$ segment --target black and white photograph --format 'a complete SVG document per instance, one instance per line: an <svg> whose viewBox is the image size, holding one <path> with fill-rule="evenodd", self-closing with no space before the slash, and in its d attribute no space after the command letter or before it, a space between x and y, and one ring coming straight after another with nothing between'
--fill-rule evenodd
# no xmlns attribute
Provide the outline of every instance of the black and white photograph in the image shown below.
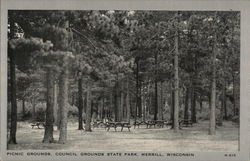
<svg viewBox="0 0 250 161"><path fill-rule="evenodd" d="M239 116L240 56L240 12L230 12L210 11L203 12L195 11L141 11L102 10L86 11L55 11L9 10L8 15L9 36L8 41L8 132L8 149L53 149L116 150L122 151L135 149L148 151L152 150L171 151L238 151Z"/></svg>
<svg viewBox="0 0 250 161"><path fill-rule="evenodd" d="M138 159L139 156L162 160L166 157L194 158L198 152L211 154L221 152L223 157L231 159L239 157L241 144L241 118L242 112L241 101L242 57L241 42L242 14L240 10L185 10L99 9L80 10L66 9L53 10L49 9L8 9L6 17L6 52L6 102L5 113L1 112L1 116L5 115L6 126L2 127L6 131L4 137L6 148L5 155L19 157L27 156L36 157L80 157L96 157L100 160L105 156L112 160L116 157L123 156L129 160Z"/></svg>

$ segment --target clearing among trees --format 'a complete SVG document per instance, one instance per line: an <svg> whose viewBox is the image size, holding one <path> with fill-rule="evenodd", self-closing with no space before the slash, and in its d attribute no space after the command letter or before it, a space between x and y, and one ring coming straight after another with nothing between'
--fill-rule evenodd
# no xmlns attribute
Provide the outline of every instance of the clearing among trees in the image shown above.
<svg viewBox="0 0 250 161"><path fill-rule="evenodd" d="M8 16L8 149L50 149L119 150L123 151L132 149L158 151L233 151L238 150L240 101L240 12L232 11L131 11L121 10L113 11L109 10L95 11L9 10Z"/></svg>

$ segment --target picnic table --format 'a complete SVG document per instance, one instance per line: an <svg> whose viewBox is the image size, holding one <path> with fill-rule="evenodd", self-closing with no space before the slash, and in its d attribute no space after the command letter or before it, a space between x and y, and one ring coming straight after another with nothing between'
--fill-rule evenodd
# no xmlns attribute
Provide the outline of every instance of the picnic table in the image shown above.
<svg viewBox="0 0 250 161"><path fill-rule="evenodd" d="M163 128L166 122L167 121L161 120L150 120L148 121L138 121L134 122L134 129L137 125L138 129L140 125L146 125L147 129L148 128L152 126L156 127L157 126Z"/></svg>
<svg viewBox="0 0 250 161"><path fill-rule="evenodd" d="M172 120L167 120L169 121L165 121L164 124L164 125L168 126L172 126L173 122ZM180 130L182 125L183 120L179 120L179 124Z"/></svg>
<svg viewBox="0 0 250 161"><path fill-rule="evenodd" d="M41 129L40 126L46 127L45 126L45 122L36 122L31 124L32 128L32 130L35 126L39 129Z"/></svg>
<svg viewBox="0 0 250 161"><path fill-rule="evenodd" d="M146 121L147 128L153 126L155 127L156 126L163 128L166 121L162 120L149 120L151 121Z"/></svg>
<svg viewBox="0 0 250 161"><path fill-rule="evenodd" d="M162 120L156 120L155 122L157 126L163 128L166 121Z"/></svg>
<svg viewBox="0 0 250 161"><path fill-rule="evenodd" d="M135 121L134 123L134 127L135 129L137 125L138 129L140 125L146 125L146 122L144 121Z"/></svg>
<svg viewBox="0 0 250 161"><path fill-rule="evenodd" d="M106 123L107 131L109 131L112 126L115 130L115 132L117 127L121 127L121 131L123 131L123 128L126 127L127 127L130 132L130 130L131 126L129 122L108 122Z"/></svg>
<svg viewBox="0 0 250 161"><path fill-rule="evenodd" d="M105 123L102 121L95 121L93 124L93 128L105 127L106 129L106 123Z"/></svg>
<svg viewBox="0 0 250 161"><path fill-rule="evenodd" d="M191 126L192 128L193 124L193 121L190 119L183 119L182 121L181 119L180 126L184 127L188 127Z"/></svg>
<svg viewBox="0 0 250 161"><path fill-rule="evenodd" d="M137 125L138 129L140 125L146 125L147 128L149 128L153 126L154 126L154 128L157 126L161 128L163 128L165 124L167 126L172 126L173 123L172 120L167 120L169 121L163 120L150 120L148 121L138 121L134 122L134 127L135 129ZM181 119L183 120L179 120L179 125L180 129L182 127L187 127L191 126L192 128L193 124L193 123L191 119Z"/></svg>

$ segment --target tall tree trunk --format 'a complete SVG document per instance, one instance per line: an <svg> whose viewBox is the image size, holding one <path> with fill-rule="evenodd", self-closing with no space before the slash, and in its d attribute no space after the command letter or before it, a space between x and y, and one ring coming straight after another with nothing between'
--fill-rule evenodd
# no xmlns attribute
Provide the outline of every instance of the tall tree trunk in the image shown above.
<svg viewBox="0 0 250 161"><path fill-rule="evenodd" d="M223 73L223 77L222 80L223 78L222 87L222 96L221 100L222 104L221 105L221 110L220 112L221 124L224 117L225 120L227 120L227 114L226 99L226 88L227 84L226 79L226 75L227 74ZM227 58L225 55L223 65L223 69L226 73L227 68L226 70L227 64Z"/></svg>
<svg viewBox="0 0 250 161"><path fill-rule="evenodd" d="M142 120L145 121L146 111L145 106L146 108L145 103L145 98L143 94L142 93L141 100L142 104L141 102L142 106Z"/></svg>
<svg viewBox="0 0 250 161"><path fill-rule="evenodd" d="M190 97L190 86L188 86L186 90L185 104L184 113L184 119L187 120L189 119L189 111Z"/></svg>
<svg viewBox="0 0 250 161"><path fill-rule="evenodd" d="M120 106L120 114L119 118L120 116L120 121L124 120L123 119L124 103L124 93L123 92L124 88L123 85L124 87L123 82L121 79L121 90L120 94L121 92Z"/></svg>
<svg viewBox="0 0 250 161"><path fill-rule="evenodd" d="M226 116L226 112L223 111L226 110L226 93L225 80L223 80L222 87L221 103L220 114L220 122L222 125L223 119L224 118L225 120Z"/></svg>
<svg viewBox="0 0 250 161"><path fill-rule="evenodd" d="M96 106L94 105L94 101L95 100L91 99L91 122L95 121L96 117Z"/></svg>
<svg viewBox="0 0 250 161"><path fill-rule="evenodd" d="M54 141L53 134L53 130L54 114L53 116L54 111L53 106L53 74L51 70L52 69L47 69L46 78L47 78L46 82L47 90L46 96L47 94L46 101L46 115L45 126L45 130L44 134L43 143L52 143Z"/></svg>
<svg viewBox="0 0 250 161"><path fill-rule="evenodd" d="M233 77L233 99L234 97L233 101L234 99L233 103L234 101L233 106L233 115L236 116L236 89L235 76L234 71L232 75Z"/></svg>
<svg viewBox="0 0 250 161"><path fill-rule="evenodd" d="M59 117L58 112L58 102L57 98L58 92L57 83L58 82L54 81L53 88L53 107L54 119L54 123L57 127L58 130L59 128L59 118L58 115Z"/></svg>
<svg viewBox="0 0 250 161"><path fill-rule="evenodd" d="M150 88L151 86L150 79L147 87L147 96L146 94L147 99L145 100L146 102L145 116L145 120L148 118L151 105L151 101L152 101L150 93Z"/></svg>
<svg viewBox="0 0 250 161"><path fill-rule="evenodd" d="M174 93L175 98L174 99L174 106L175 104L174 109L174 132L178 132L179 130L179 81L178 66L179 68L178 61L178 56L179 54L178 47L179 49L178 44L178 31L176 31L175 36L175 49L174 64Z"/></svg>
<svg viewBox="0 0 250 161"><path fill-rule="evenodd" d="M158 112L158 86L157 82L158 72L158 67L157 69L158 65L158 59L157 61L158 57L158 52L155 52L155 83L154 81L155 85L155 105L154 109L155 107L154 116L154 120L155 120L159 119L157 118Z"/></svg>
<svg viewBox="0 0 250 161"><path fill-rule="evenodd" d="M203 101L202 94L200 94L200 102L199 100L200 106L200 113L202 111L203 107Z"/></svg>
<svg viewBox="0 0 250 161"><path fill-rule="evenodd" d="M91 94L91 83L88 83L87 90L86 105L86 120L85 131L91 132L92 131L91 128L91 99L92 101Z"/></svg>
<svg viewBox="0 0 250 161"><path fill-rule="evenodd" d="M26 113L25 108L25 99L23 97L22 102L22 113L23 121L25 118L25 111Z"/></svg>
<svg viewBox="0 0 250 161"><path fill-rule="evenodd" d="M171 114L170 118L172 122L172 127L171 127L173 130L174 126L174 118L175 104L175 99L174 90L172 90L171 95Z"/></svg>
<svg viewBox="0 0 250 161"><path fill-rule="evenodd" d="M120 108L120 104L119 89L119 84L117 79L115 91L115 95L114 96L116 97L114 98L115 100L114 110L115 108L114 112L115 110L115 121L119 121L120 120L119 115Z"/></svg>
<svg viewBox="0 0 250 161"><path fill-rule="evenodd" d="M127 78L127 89L126 94L127 92L126 97L126 106L127 110L126 111L127 113L126 114L128 123L129 121L130 123L130 112L131 114L130 109L130 100L129 85L129 78Z"/></svg>
<svg viewBox="0 0 250 161"><path fill-rule="evenodd" d="M66 142L67 138L67 124L68 106L68 80L69 72L68 67L64 67L66 68L61 72L59 80L59 103L60 117L59 132L60 130L59 137L59 143L64 144Z"/></svg>
<svg viewBox="0 0 250 161"><path fill-rule="evenodd" d="M236 79L237 81L236 77L237 79L235 71L233 70L232 76L233 78L233 99L234 97L233 101L234 99L233 108L233 115L236 116L237 114L237 102L236 87ZM233 27L231 37L232 41L234 38L234 29L235 31L234 26ZM235 55L235 51L233 46L233 44L231 48L232 54L233 55Z"/></svg>
<svg viewBox="0 0 250 161"><path fill-rule="evenodd" d="M191 101L192 99L191 104L192 104L191 107L192 112L191 119L193 123L196 123L197 122L196 115L196 94L194 85L192 85L192 92Z"/></svg>
<svg viewBox="0 0 250 161"><path fill-rule="evenodd" d="M234 105L234 114L238 116L240 111L239 112L240 108L240 92L239 94L240 90L240 86L239 83L240 81L239 74L236 70L234 73L233 89Z"/></svg>
<svg viewBox="0 0 250 161"><path fill-rule="evenodd" d="M82 78L79 78L78 81L78 130L82 130L83 128L83 117L82 119L83 111L83 100L82 85Z"/></svg>
<svg viewBox="0 0 250 161"><path fill-rule="evenodd" d="M212 73L211 90L211 102L210 117L209 134L211 135L215 135L216 118L215 117L216 101L216 54L217 46L216 48L217 40L217 36L218 35L214 34L214 43L212 57Z"/></svg>
<svg viewBox="0 0 250 161"><path fill-rule="evenodd" d="M228 120L227 113L227 104L226 91L226 86L224 89L224 99L223 100L224 104L223 102L224 110L224 119L227 120Z"/></svg>
<svg viewBox="0 0 250 161"><path fill-rule="evenodd" d="M102 109L101 120L103 121L104 118L106 118L106 112L107 110L106 101L107 103L106 98L103 98L102 105Z"/></svg>
<svg viewBox="0 0 250 161"><path fill-rule="evenodd" d="M10 87L11 111L11 120L10 133L10 137L8 142L11 144L17 144L16 140L17 122L17 109L16 92L16 82L15 59L14 51L11 49L10 48L9 43L8 46L8 54L10 65ZM9 14L10 18L9 17L10 23L10 38L13 39L14 37L14 17L10 11L9 10Z"/></svg>
<svg viewBox="0 0 250 161"><path fill-rule="evenodd" d="M111 87L110 94L109 98L110 96L109 100L110 101L109 104L110 102L109 106L110 106L108 117L112 117L110 116L114 113L113 106L113 94L112 96L113 91ZM111 115L111 113L112 113L112 114Z"/></svg>
<svg viewBox="0 0 250 161"><path fill-rule="evenodd" d="M142 95L142 91L141 87L142 87L140 79L140 76L139 78L139 99L138 97L139 101L138 112L138 117L141 118L142 116L142 97L141 99Z"/></svg>
<svg viewBox="0 0 250 161"><path fill-rule="evenodd" d="M36 118L36 109L35 98L32 98L32 102L31 100L32 104L32 119L35 120Z"/></svg>
<svg viewBox="0 0 250 161"><path fill-rule="evenodd" d="M159 120L163 120L163 87L162 83L163 85L162 81L158 84L158 88L160 88L158 91L159 94L157 95L159 96L158 99L159 104L158 105L158 118Z"/></svg>
<svg viewBox="0 0 250 161"><path fill-rule="evenodd" d="M134 118L135 116L135 123L137 119L137 113L140 105L139 94L139 60L137 57L136 64L136 103L135 114Z"/></svg>
<svg viewBox="0 0 250 161"><path fill-rule="evenodd" d="M100 101L101 101L100 103L100 107L99 109L98 107L99 111L100 120L103 120L104 116L103 118L104 108L104 93L102 93L102 97Z"/></svg>

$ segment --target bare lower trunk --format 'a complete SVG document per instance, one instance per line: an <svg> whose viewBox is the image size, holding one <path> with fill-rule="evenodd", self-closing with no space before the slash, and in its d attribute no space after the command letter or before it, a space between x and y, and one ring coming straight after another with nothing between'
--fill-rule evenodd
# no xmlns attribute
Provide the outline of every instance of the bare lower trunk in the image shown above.
<svg viewBox="0 0 250 161"><path fill-rule="evenodd" d="M87 92L87 96L86 101L87 101L86 105L87 103L86 110L86 120L85 131L91 132L92 131L91 128L91 83L88 83Z"/></svg>
<svg viewBox="0 0 250 161"><path fill-rule="evenodd" d="M212 57L212 74L211 91L211 104L210 115L210 119L209 134L211 135L215 135L216 118L215 117L216 100L216 49L217 51L216 47L217 39L216 40L217 35L215 33L215 38L213 50Z"/></svg>
<svg viewBox="0 0 250 161"><path fill-rule="evenodd" d="M51 70L52 69L47 69L47 74L46 76L47 80L46 84L47 86L47 90L46 107L46 115L45 126L45 130L44 134L43 143L52 143L54 141L53 134L53 127L54 117L53 112L54 114L53 103L53 74Z"/></svg>
<svg viewBox="0 0 250 161"><path fill-rule="evenodd" d="M10 66L10 89L11 95L10 93L11 101L11 120L10 133L10 137L8 142L11 144L15 144L17 143L16 140L17 121L17 109L16 92L16 79L15 62L15 57L13 52L14 51L8 48L9 49L8 54L9 54ZM13 25L15 24L11 24L11 28Z"/></svg>
<svg viewBox="0 0 250 161"><path fill-rule="evenodd" d="M176 30L175 37L175 48L176 48L174 59L174 72L175 70L174 75L174 97L175 95L174 102L174 106L175 104L174 109L174 131L177 132L179 131L179 81L178 66L179 68L178 61L178 57L179 53L178 48L178 33Z"/></svg>
<svg viewBox="0 0 250 161"><path fill-rule="evenodd" d="M35 120L36 118L36 108L35 99L33 97L32 102L32 119Z"/></svg>
<svg viewBox="0 0 250 161"><path fill-rule="evenodd" d="M56 81L54 81L53 91L54 89L53 94L53 104L54 118L54 123L57 127L58 130L59 128L59 124L58 109L58 102L57 97L58 93L57 88L58 90Z"/></svg>
<svg viewBox="0 0 250 161"><path fill-rule="evenodd" d="M23 97L22 102L22 116L24 120L25 118L25 112L26 114L25 107L25 99Z"/></svg>
<svg viewBox="0 0 250 161"><path fill-rule="evenodd" d="M239 98L238 94L239 90L239 85L237 84L239 77L238 79L237 73L234 72L233 75L233 99L234 97L233 101L234 99L233 108L233 112L234 116L237 116L239 113L239 109L238 111L239 107Z"/></svg>
<svg viewBox="0 0 250 161"><path fill-rule="evenodd" d="M170 114L170 119L172 122L172 127L171 127L173 130L174 126L174 114L175 108L174 110L175 104L175 99L174 90L172 90L171 95L171 114L170 112L171 116Z"/></svg>
<svg viewBox="0 0 250 161"><path fill-rule="evenodd" d="M127 92L126 97L126 105L127 111L126 109L127 114L126 112L127 120L129 123L130 121L130 99L129 86L129 80L127 77L127 89L126 94Z"/></svg>
<svg viewBox="0 0 250 161"><path fill-rule="evenodd" d="M226 88L224 88L224 93L223 104L224 108L223 106L224 110L224 119L227 120L228 120L227 113L227 105L226 92Z"/></svg>
<svg viewBox="0 0 250 161"><path fill-rule="evenodd" d="M83 100L82 85L82 79L81 77L78 81L78 130L82 130L83 128L83 120L82 116L83 112Z"/></svg>
<svg viewBox="0 0 250 161"><path fill-rule="evenodd" d="M223 119L227 118L225 117L227 116L223 114L226 114L224 113L226 102L226 94L225 87L225 83L223 80L222 88L221 103L220 112L220 116L219 121L221 126L223 123Z"/></svg>
<svg viewBox="0 0 250 161"><path fill-rule="evenodd" d="M60 129L59 138L59 143L63 144L66 143L67 139L67 123L68 105L68 77L69 73L67 66L62 72L59 79L59 100L60 118L60 126L59 131Z"/></svg>
<svg viewBox="0 0 250 161"><path fill-rule="evenodd" d="M240 77L239 79L240 74L237 72L235 72L235 76L234 89L235 89L234 92L235 109L235 115L239 116L240 112L240 83L239 85L240 81Z"/></svg>
<svg viewBox="0 0 250 161"><path fill-rule="evenodd" d="M103 120L104 116L103 118L104 108L104 102L105 104L104 98L104 94L102 94L102 97L100 101L100 107L99 109L98 107L99 111L100 120Z"/></svg>
<svg viewBox="0 0 250 161"><path fill-rule="evenodd" d="M139 90L139 59L137 59L136 62L136 101L135 116L134 114L135 122L137 120L137 116L138 110L140 106Z"/></svg>
<svg viewBox="0 0 250 161"><path fill-rule="evenodd" d="M192 98L191 96L192 100L191 102L192 106L191 104L192 112L191 119L193 123L196 123L197 122L196 115L196 95L195 88L193 85L192 90Z"/></svg>
<svg viewBox="0 0 250 161"><path fill-rule="evenodd" d="M154 120L155 120L159 119L157 118L158 112L158 107L159 109L158 104L158 85L155 79L155 98L154 96L155 100L155 107L154 116Z"/></svg>
<svg viewBox="0 0 250 161"><path fill-rule="evenodd" d="M10 66L10 91L11 109L11 118L10 133L10 137L8 143L13 144L17 144L16 139L17 121L17 109L16 92L16 82L15 59L14 51L11 49L10 48L9 43L8 46L8 55ZM12 12L13 11L9 11L10 29L10 38L13 39L14 39L15 31L14 32L15 27L14 16Z"/></svg>
<svg viewBox="0 0 250 161"><path fill-rule="evenodd" d="M120 105L120 111L119 109L120 116L119 117L121 122L123 120L123 116L124 106L124 96L123 89L124 89L123 85L123 81L121 81L121 90L120 94L121 92Z"/></svg>
<svg viewBox="0 0 250 161"><path fill-rule="evenodd" d="M203 99L201 94L200 97L200 102L199 100L200 106L200 113L202 111L203 107Z"/></svg>
<svg viewBox="0 0 250 161"><path fill-rule="evenodd" d="M156 50L155 55L155 81L154 79L155 83L154 81L155 85L155 105L154 109L155 107L154 116L154 120L155 120L159 119L157 118L158 112L158 85L157 81L158 71L158 67L157 69L158 65L157 66L158 62L158 54Z"/></svg>
<svg viewBox="0 0 250 161"><path fill-rule="evenodd" d="M145 100L144 95L142 95L141 100L142 104L141 102L142 106L142 120L145 121L146 112L145 105Z"/></svg>
<svg viewBox="0 0 250 161"><path fill-rule="evenodd" d="M139 80L139 99L138 97L139 101L138 112L138 117L141 118L142 116L142 97L141 99L142 95L141 89L142 91L141 87L142 87L140 79Z"/></svg>
<svg viewBox="0 0 250 161"><path fill-rule="evenodd" d="M109 105L110 107L108 116L111 117L111 114L112 116L114 112L113 105L113 94L112 96L113 91L111 88L110 94L109 98L110 96L109 101Z"/></svg>
<svg viewBox="0 0 250 161"><path fill-rule="evenodd" d="M189 111L190 107L189 109L190 99L190 87L187 87L186 91L185 104L184 115L184 119L187 120L189 119Z"/></svg>
<svg viewBox="0 0 250 161"><path fill-rule="evenodd" d="M159 120L163 120L163 82L160 82L158 86L160 89L159 91L158 89L159 93L158 91L159 95L157 96L161 96L158 98L159 105L158 106L158 118Z"/></svg>
<svg viewBox="0 0 250 161"><path fill-rule="evenodd" d="M119 85L117 80L116 85L114 97L114 109L115 117L115 121L119 121L119 115L120 105L119 101L120 103L119 96Z"/></svg>

